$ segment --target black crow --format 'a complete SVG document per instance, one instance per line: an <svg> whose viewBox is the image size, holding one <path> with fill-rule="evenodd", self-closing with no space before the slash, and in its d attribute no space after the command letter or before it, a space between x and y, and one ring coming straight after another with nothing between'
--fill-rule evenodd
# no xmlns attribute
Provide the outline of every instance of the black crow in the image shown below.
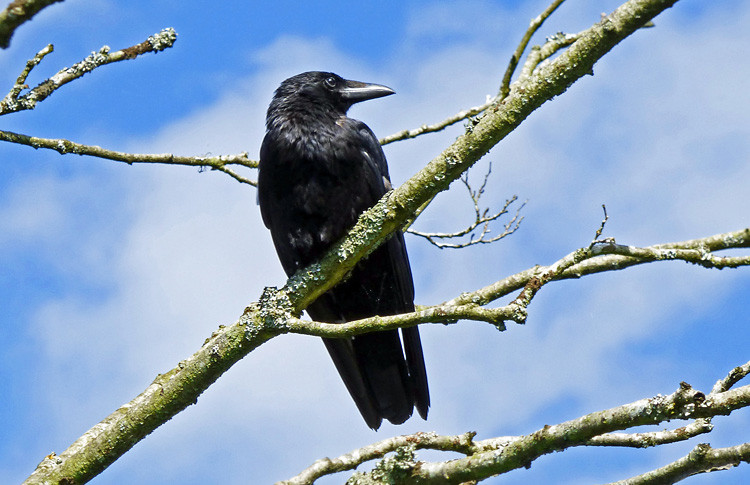
<svg viewBox="0 0 750 485"><path fill-rule="evenodd" d="M355 224L360 214L374 205L391 187L386 159L377 138L366 124L346 116L347 111L354 103L393 94L393 90L385 86L346 80L331 72L306 72L282 81L267 111L266 134L261 147L258 186L258 198L264 223L270 230L274 244L284 270L289 275L317 260ZM428 385L418 327L402 329L405 357L397 330L376 332L345 339L323 339L342 379L369 427L377 430L384 418L395 424L401 424L410 417L415 406L422 418L426 419L429 405ZM403 234L399 231L356 265L348 277L308 306L307 312L315 321L339 323L377 315L384 316L414 311L414 288Z"/></svg>

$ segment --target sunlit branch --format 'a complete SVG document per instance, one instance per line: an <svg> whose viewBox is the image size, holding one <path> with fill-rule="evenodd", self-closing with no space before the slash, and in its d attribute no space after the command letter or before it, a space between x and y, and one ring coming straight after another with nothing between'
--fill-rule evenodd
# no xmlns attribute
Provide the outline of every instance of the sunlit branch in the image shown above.
<svg viewBox="0 0 750 485"><path fill-rule="evenodd" d="M439 436L432 433L422 433L392 438L358 449L334 459L319 460L298 475L276 485L309 485L322 476L353 469L366 462L383 457L386 453L395 452L395 456L388 456L376 466L373 472L357 473L351 478L354 483L390 483L389 480L405 484L457 484L485 478L529 465L543 455L573 447L584 446L597 446L644 447L684 440L710 431L709 418L750 406L750 385L734 390L730 399L712 400L683 382L677 391L667 396L661 395L590 414L562 423L544 427L529 435L513 437L501 437L475 442L473 433L455 436ZM687 470L691 474L708 470L707 463L719 466L747 461L746 445L712 451L708 445L700 445L690 456L699 463L690 468L683 460L650 473L663 478L670 474L662 470ZM676 419L697 419L692 424L674 430L651 433L622 434L617 431L644 425L654 425ZM417 448L459 452L467 457L439 462L417 462L414 452ZM673 483L677 480L654 481L623 481L618 484L643 483ZM377 482L373 481L373 473L377 473Z"/></svg>
<svg viewBox="0 0 750 485"><path fill-rule="evenodd" d="M682 261L695 264L706 268L721 269L729 267L750 266L750 256L722 257L714 255L713 251L750 247L750 228L737 231L679 243L657 245L641 248L604 242L576 250L548 266L538 266L515 274L476 291L464 293L449 301L438 305L421 307L415 312L389 316L378 316L337 324L302 320L290 317L283 326L285 331L322 337L335 338L348 337L364 333L411 326L423 323L451 324L461 320L481 321L490 323L500 330L505 330L504 322L525 323L527 315L527 308L537 293L546 285L552 282L581 276L575 274L576 268L586 263L588 274L620 270L630 266L659 261ZM519 289L523 291L507 306L486 309L484 306ZM736 368L725 380L725 387L732 378L734 383L745 376L750 369ZM619 264L612 258L627 258L627 264Z"/></svg>
<svg viewBox="0 0 750 485"><path fill-rule="evenodd" d="M607 485L659 485L672 484L694 475L702 473L731 469L743 462L750 463L750 442L726 448L712 448L709 444L701 443L685 456L661 468L621 481L613 482Z"/></svg>
<svg viewBox="0 0 750 485"><path fill-rule="evenodd" d="M137 154L121 152L105 149L99 146L85 145L63 139L49 139L29 136L0 130L0 140L29 146L36 149L41 148L54 150L61 154L71 154L84 155L126 163L130 165L147 163L156 164L184 165L221 171L231 176L240 182L256 186L256 181L249 179L238 174L228 167L232 165L237 165L253 169L258 167L257 161L251 160L246 152L233 155L188 157L169 154Z"/></svg>
<svg viewBox="0 0 750 485"><path fill-rule="evenodd" d="M161 376L142 394L93 427L61 454L43 461L26 483L48 483L54 480L79 484L98 474L138 442L191 403L225 371L263 342L287 332L286 323L348 274L355 264L406 223L423 204L437 193L448 189L449 185L517 127L540 106L562 93L591 70L594 64L649 19L673 5L677 0L629 0L601 22L596 24L577 42L550 63L541 68L519 88L514 88L505 100L492 106L473 128L460 136L448 147L405 183L387 194L371 209L365 211L347 236L333 245L320 261L300 270L279 290L268 288L259 302L248 307L237 323L221 328L210 337L196 354ZM586 428L581 439L617 429L608 425L598 429ZM568 437L577 423L571 423L559 436ZM508 444L504 450L512 449L519 441ZM466 305L479 304L470 297ZM607 416L605 423L613 423L612 416ZM444 472L457 477L449 467Z"/></svg>
<svg viewBox="0 0 750 485"><path fill-rule="evenodd" d="M69 68L64 68L26 93L20 94L25 87L24 83L29 73L53 48L49 45L28 62L17 83L0 103L0 115L35 108L37 103L45 99L62 86L101 66L111 63L135 58L142 54L161 51L172 46L176 40L177 35L173 28L167 28L151 36L145 42L120 50L111 52L109 47L105 46Z"/></svg>
<svg viewBox="0 0 750 485"><path fill-rule="evenodd" d="M538 30L544 22L565 0L554 0L540 15L531 20L529 27L522 37L510 60L503 77L498 96L487 96L485 103L459 112L439 122L432 124L426 124L414 129L403 130L380 139L380 143L384 145L394 142L413 138L425 134L438 132L458 122L480 114L499 100L505 99L510 91L510 82L513 74L531 38ZM543 59L538 59L536 65ZM527 61L526 65L532 65Z"/></svg>
<svg viewBox="0 0 750 485"><path fill-rule="evenodd" d="M529 27L523 36L511 58L508 66L505 71L499 92L500 99L506 98L510 91L510 83L514 72L531 38L538 30L544 22L565 0L554 0L540 15L531 20Z"/></svg>

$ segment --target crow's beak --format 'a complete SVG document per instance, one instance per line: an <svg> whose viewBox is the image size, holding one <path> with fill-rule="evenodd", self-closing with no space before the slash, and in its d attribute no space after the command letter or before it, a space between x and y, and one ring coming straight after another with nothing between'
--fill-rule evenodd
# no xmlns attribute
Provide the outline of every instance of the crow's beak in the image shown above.
<svg viewBox="0 0 750 485"><path fill-rule="evenodd" d="M345 86L339 91L344 100L352 104L362 101L368 100L390 95L395 94L395 91L388 87L381 85L364 83L356 81L346 81Z"/></svg>

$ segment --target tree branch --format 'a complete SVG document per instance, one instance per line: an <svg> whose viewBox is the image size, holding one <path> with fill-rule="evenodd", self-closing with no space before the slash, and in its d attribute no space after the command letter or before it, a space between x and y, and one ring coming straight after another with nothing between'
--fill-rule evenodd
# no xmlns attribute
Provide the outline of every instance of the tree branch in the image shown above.
<svg viewBox="0 0 750 485"><path fill-rule="evenodd" d="M161 51L172 46L176 40L177 33L171 27L151 36L145 42L111 53L109 46L104 46L97 52L91 54L83 60L69 68L65 68L26 93L20 96L20 92L27 87L23 85L29 73L53 48L51 44L37 54L34 59L28 62L17 83L0 103L0 115L30 109L34 109L37 103L45 99L62 86L101 66L111 63L135 58L144 53Z"/></svg>
<svg viewBox="0 0 750 485"><path fill-rule="evenodd" d="M70 154L85 155L131 164L149 163L179 165L184 165L221 171L228 174L240 182L255 186L258 182L241 176L227 167L231 165L238 165L249 168L258 168L258 162L249 158L247 152L234 155L226 155L214 157L194 157L178 156L171 154L134 154L108 150L97 146L85 145L62 139L49 139L29 136L0 130L0 140L29 146L37 149L41 148L54 150L61 154Z"/></svg>
<svg viewBox="0 0 750 485"><path fill-rule="evenodd" d="M415 312L389 316L378 316L337 324L302 320L293 317L284 325L287 332L330 338L343 338L370 332L402 328L425 323L453 324L462 319L492 323L500 332L506 329L505 322L526 323L527 307L543 286L552 282L578 277L575 272L578 267L585 264L587 268L586 274L614 271L649 262L680 260L708 268L721 269L728 267L750 266L750 256L728 257L715 256L712 251L750 247L750 228L741 230L683 242L656 245L642 248L615 244L611 242L597 243L577 250L547 266L539 266L517 273L485 287L472 292L462 293L459 297L435 306L421 307ZM718 388L728 388L750 372L750 367L738 367L723 381L717 383ZM488 304L519 289L523 290L510 304L498 308L483 308ZM613 258L625 258L629 264L619 263Z"/></svg>
<svg viewBox="0 0 750 485"><path fill-rule="evenodd" d="M500 233L490 237L490 223L508 213L508 208L518 199L515 195L506 201L502 209L494 214L488 216L489 208L480 209L479 201L484 193L491 171L491 163L481 186L478 190L473 190L469 182L468 171L460 178L467 190L472 201L475 213L475 220L468 226L462 230L450 233L434 233L418 231L410 228L403 231L421 237L440 249L459 249L478 244L487 244L498 241L513 233L519 228L523 218L519 213L525 205L525 201L517 210L515 214L508 223L503 226L504 230ZM459 238L471 234L469 241L454 243L441 242L445 240ZM481 229L477 237L474 232L480 225Z"/></svg>
<svg viewBox="0 0 750 485"><path fill-rule="evenodd" d="M323 476L354 469L366 462L381 458L391 452L400 452L398 456L387 458L371 472L354 474L348 483L367 484L396 483L460 483L474 480L479 481L496 474L529 465L542 455L572 447L587 446L649 447L686 440L712 431L710 418L750 406L750 385L736 389L729 398L725 398L726 386L716 388L707 396L682 382L679 390L669 396L658 396L594 413L553 426L547 426L529 435L491 438L479 441L474 440L476 433L472 432L454 436L441 436L434 433L419 433L387 439L358 449L334 459L318 460L298 475L276 485L308 485ZM687 456L669 465L637 477L615 483L621 485L673 483L693 474L736 466L741 461L749 461L748 443L733 447L713 450L707 445L699 445ZM654 425L674 419L688 419L695 418L694 422L674 430L635 434L616 433L612 431L650 424ZM419 449L457 452L466 455L465 459L428 463L415 461L413 452ZM732 370L726 378L735 382L749 372L749 362Z"/></svg>
<svg viewBox="0 0 750 485"><path fill-rule="evenodd" d="M636 433L629 434L625 433L606 433L592 438L585 444L588 446L593 446L645 448L650 447L677 442L684 441L699 435L708 433L713 430L713 426L708 418L700 418L688 425L672 430L665 430L656 432Z"/></svg>
<svg viewBox="0 0 750 485"><path fill-rule="evenodd" d="M721 250L750 247L750 227L739 230L703 238L679 242L656 245L644 248L634 248L613 244L594 245L590 250L592 256L588 259L584 257L578 262L553 275L555 280L579 278L585 275L616 270L655 261L678 260L693 262L710 268L713 260L716 264L715 268L733 267L740 264L747 265L750 258L746 257L715 258L711 253ZM445 305L462 305L472 303L483 305L524 287L540 274L549 273L554 270L553 265L546 267L535 267L510 276L470 293L466 293L445 303ZM562 259L555 264L562 268ZM587 248L577 250L585 253Z"/></svg>
<svg viewBox="0 0 750 485"><path fill-rule="evenodd" d="M546 426L528 435L516 437L501 437L474 442L474 433L452 436L439 436L432 433L423 433L392 438L351 452L338 458L319 460L300 474L276 485L309 485L322 476L353 469L366 462L395 451L397 456L387 458L371 472L354 474L348 483L367 484L399 483L404 484L455 484L477 481L518 468L527 467L535 460L543 455L577 446L650 446L684 440L711 430L708 418L750 406L750 385L708 397L683 382L677 391L667 397L661 395L590 414L552 426ZM734 465L749 458L746 444L731 448L712 450L706 445L701 445L687 458L643 476L652 474L662 477L662 481L652 478L648 481L624 481L617 484L646 483L674 483L675 479L665 480L666 475L676 476L675 469L681 470L683 477L729 464ZM628 435L612 432L637 426L658 424L675 419L696 419L695 423L672 431ZM437 462L417 462L413 452L417 449L461 452L466 458ZM728 399L723 398L728 392L734 395Z"/></svg>
<svg viewBox="0 0 750 485"><path fill-rule="evenodd" d="M423 125L415 129L401 131L380 139L381 146L397 141L414 138L423 134L438 132L458 122L481 113L493 105L507 97L510 91L510 81L517 65L531 38L544 22L565 0L554 0L550 6L538 16L532 20L529 27L523 36L511 59L504 75L498 95L493 97L488 96L484 104L464 110L440 122L430 125Z"/></svg>
<svg viewBox="0 0 750 485"><path fill-rule="evenodd" d="M520 42L512 56L503 78L499 92L499 96L502 100L510 93L510 82L517 66L531 38L538 30L544 22L565 0L555 0L538 16L531 20L529 27L523 36Z"/></svg>
<svg viewBox="0 0 750 485"><path fill-rule="evenodd" d="M44 8L54 3L62 2L64 0L13 0L0 14L0 48L4 49L9 47L12 36L16 29L22 24L29 20L40 11Z"/></svg>
<svg viewBox="0 0 750 485"><path fill-rule="evenodd" d="M508 97L501 103L494 103L474 126L402 186L387 194L371 209L365 212L347 236L333 247L321 261L306 268L290 278L282 290L267 288L257 304L249 306L237 323L220 329L190 358L157 380L141 395L92 428L59 456L46 458L25 483L82 483L99 473L141 439L193 401L227 369L260 344L286 331L291 318L342 279L358 261L395 231L400 229L423 203L444 189L515 128L538 107L566 90L573 82L590 72L595 63L618 43L654 16L674 4L678 0L630 0L609 16L586 31L577 42L553 61L543 66L525 81L514 83ZM559 435L573 437L574 429L566 427ZM575 435L588 439L595 434L585 431ZM599 433L610 431L611 426L604 426L600 420ZM551 451L558 442L553 440L544 445ZM511 449L515 442L504 449Z"/></svg>
<svg viewBox="0 0 750 485"><path fill-rule="evenodd" d="M743 462L750 463L750 443L745 443L733 447L713 449L709 444L699 444L687 455L666 466L629 479L611 483L608 485L659 485L672 484L694 475L702 473L731 469Z"/></svg>

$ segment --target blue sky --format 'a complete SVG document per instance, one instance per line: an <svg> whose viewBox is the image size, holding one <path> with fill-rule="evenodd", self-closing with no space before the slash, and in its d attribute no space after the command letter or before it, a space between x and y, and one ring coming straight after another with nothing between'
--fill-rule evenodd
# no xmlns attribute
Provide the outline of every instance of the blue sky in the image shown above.
<svg viewBox="0 0 750 485"><path fill-rule="evenodd" d="M317 339L290 335L270 342L231 369L190 408L154 432L92 483L268 483L292 476L318 458L338 455L389 436L422 430L450 434L476 430L479 438L525 433L590 412L677 389L680 380L706 391L731 368L746 362L750 325L747 298L749 270L709 271L679 263L666 263L549 285L534 300L527 325L500 333L485 324L466 322L450 327L422 327L433 404L427 423L415 418L400 427L385 425L377 434L366 428ZM4 175L0 180L0 384L3 432L0 441L0 483L20 483L46 454L62 451L76 438L197 348L218 325L233 322L266 285L281 285L285 281L255 204L255 191L224 176L183 167L135 166L46 152L0 144ZM0 82L9 89L27 59L49 42L56 50L32 73L31 86L106 44L115 49L129 46L170 25L180 34L174 49L102 68L56 92L33 111L2 117L2 129L136 152L196 155L259 151L266 107L275 88L287 76L309 69L331 70L349 78L391 85L399 94L355 107L350 114L368 123L379 136L438 121L495 93L507 60L528 23L547 3L486 1L452 2L286 2L161 2L82 0L53 5L16 33L10 49L0 52ZM499 244L460 251L440 251L413 237L407 238L420 304L437 303L536 264L548 264L592 240L606 203L611 218L604 233L623 244L644 245L702 237L749 226L750 135L747 92L750 7L746 2L683 0L656 20L657 25L626 40L567 92L541 108L485 158L473 178L492 160L493 172L485 202L496 208L513 193L528 201L520 231ZM542 458L526 469L486 483L597 483L622 479L668 463L701 442L723 447L746 441L750 415L746 411L715 421L716 431L691 442L652 450L581 449ZM395 183L407 179L462 131L460 127L385 148ZM584 29L620 2L569 0L538 36ZM451 230L472 214L468 200L458 185L423 214L418 229ZM693 479L689 483L747 482L750 466Z"/></svg>

